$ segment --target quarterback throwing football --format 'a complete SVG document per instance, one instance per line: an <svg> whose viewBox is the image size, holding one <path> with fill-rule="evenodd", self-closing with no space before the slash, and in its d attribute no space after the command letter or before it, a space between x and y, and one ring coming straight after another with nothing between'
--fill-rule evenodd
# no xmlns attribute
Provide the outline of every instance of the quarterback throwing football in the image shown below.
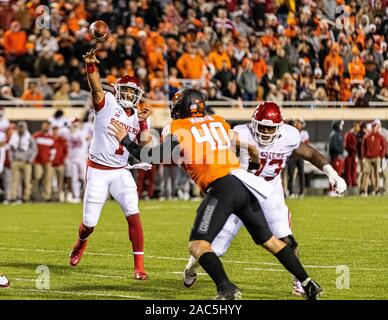
<svg viewBox="0 0 388 320"><path fill-rule="evenodd" d="M147 275L144 269L144 240L138 205L138 197L136 184L129 170L125 168L128 164L129 152L108 133L108 125L113 122L125 128L132 139L142 142L147 143L148 139L140 139L141 134L149 135L147 119L150 113L148 107L139 112L137 108L143 93L138 78L126 76L118 80L114 86L115 95L109 92L104 92L100 82L100 78L96 66L99 62L96 56L95 48L84 55L95 114L93 138L89 150L89 155L87 163L86 186L83 204L83 219L79 229L79 234L70 256L70 264L75 267L80 261L88 242L88 238L97 224L104 204L110 194L119 204L128 222L129 237L132 243L134 258L134 278L138 280L147 280Z"/></svg>

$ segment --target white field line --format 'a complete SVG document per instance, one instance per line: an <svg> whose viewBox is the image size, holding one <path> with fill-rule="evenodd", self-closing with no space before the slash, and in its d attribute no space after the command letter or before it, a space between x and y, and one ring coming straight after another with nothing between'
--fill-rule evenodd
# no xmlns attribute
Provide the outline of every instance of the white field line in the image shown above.
<svg viewBox="0 0 388 320"><path fill-rule="evenodd" d="M280 272L285 272L285 270L278 269L266 268L243 268L244 271L263 271Z"/></svg>
<svg viewBox="0 0 388 320"><path fill-rule="evenodd" d="M180 275L183 275L183 271L176 271L172 272L168 272L168 273ZM205 273L197 272L197 275L201 275L204 276L208 274L206 273Z"/></svg>
<svg viewBox="0 0 388 320"><path fill-rule="evenodd" d="M358 239L340 238L328 238L314 237L313 240L326 241L341 241L358 242L363 242L363 243L367 242L378 243L382 245L384 244L384 239L379 240L371 239Z"/></svg>
<svg viewBox="0 0 388 320"><path fill-rule="evenodd" d="M0 247L0 252L1 250L12 251L35 252L52 253L69 254L65 252L57 250L35 249L18 248ZM279 266L279 263L249 261L229 260L223 259L222 261L226 263L237 264L260 265ZM147 258L162 260L187 261L187 258L175 257L156 256L152 255L146 255ZM107 256L126 257L131 256L129 253L128 255L122 254L109 253L91 252L85 252L85 255ZM373 268L355 267L351 267L352 270L371 271L375 271L388 272L388 267L387 269L381 268ZM327 266L319 265L310 265L304 264L304 266L308 268L329 269L337 268L338 265L325 265Z"/></svg>
<svg viewBox="0 0 388 320"><path fill-rule="evenodd" d="M89 296L95 296L108 297L119 298L134 299L138 299L142 300L146 299L144 297L128 295L122 295L105 293L91 292L83 292L67 291L47 290L28 289L12 288L10 290L17 291L32 292L36 293L47 294L64 294L68 295Z"/></svg>

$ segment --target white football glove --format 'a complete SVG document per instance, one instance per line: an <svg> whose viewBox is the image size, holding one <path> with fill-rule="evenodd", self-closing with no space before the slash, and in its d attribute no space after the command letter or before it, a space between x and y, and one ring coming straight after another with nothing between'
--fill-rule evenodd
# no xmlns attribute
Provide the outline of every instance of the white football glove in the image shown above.
<svg viewBox="0 0 388 320"><path fill-rule="evenodd" d="M327 165L323 166L322 170L327 176L329 180L329 182L332 188L334 188L335 192L341 195L342 194L347 190L347 185L344 179L340 177L334 169L330 164L325 164Z"/></svg>

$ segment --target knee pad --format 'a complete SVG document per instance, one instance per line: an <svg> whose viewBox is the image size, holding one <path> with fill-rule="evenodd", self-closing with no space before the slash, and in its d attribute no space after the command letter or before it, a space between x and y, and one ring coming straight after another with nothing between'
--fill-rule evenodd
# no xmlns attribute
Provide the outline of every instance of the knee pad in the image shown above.
<svg viewBox="0 0 388 320"><path fill-rule="evenodd" d="M298 244L295 239L293 235L291 234L285 237L281 238L280 239L280 240L287 244L291 249L296 250L296 249L298 246Z"/></svg>

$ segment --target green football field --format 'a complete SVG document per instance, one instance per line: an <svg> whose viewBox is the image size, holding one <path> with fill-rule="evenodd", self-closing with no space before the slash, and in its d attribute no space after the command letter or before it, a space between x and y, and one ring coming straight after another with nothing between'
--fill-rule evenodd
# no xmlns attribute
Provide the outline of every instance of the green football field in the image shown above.
<svg viewBox="0 0 388 320"><path fill-rule="evenodd" d="M149 281L136 281L132 279L132 258L126 222L117 204L110 201L105 207L98 226L92 236L82 261L75 269L68 265L68 255L75 239L82 214L82 206L66 204L31 204L19 206L0 206L0 270L10 278L12 285L11 289L0 289L0 299L213 299L216 293L212 281L201 270L197 284L188 290L182 284L181 274L186 264L188 238L198 202L194 201L143 201L140 203L146 244L146 267L150 277ZM310 274L324 289L323 299L388 299L388 235L388 197L353 198L335 198L311 197L300 200L289 200L288 204L293 214L293 229L300 246L302 260ZM254 245L246 231L242 230L223 259L225 268L230 277L242 290L244 299L301 299L291 295L291 277L271 254Z"/></svg>

